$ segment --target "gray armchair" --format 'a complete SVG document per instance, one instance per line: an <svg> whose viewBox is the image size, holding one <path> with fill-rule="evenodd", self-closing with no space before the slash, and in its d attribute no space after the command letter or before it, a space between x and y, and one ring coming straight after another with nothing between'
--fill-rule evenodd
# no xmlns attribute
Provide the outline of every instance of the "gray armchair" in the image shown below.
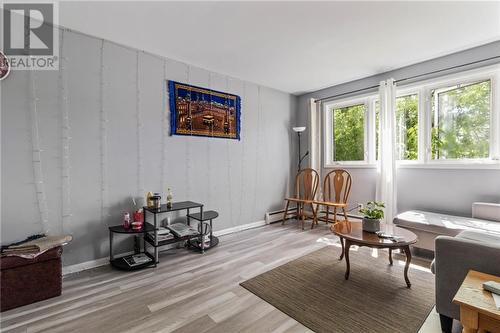
<svg viewBox="0 0 500 333"><path fill-rule="evenodd" d="M491 222L500 222L500 204L475 202L472 207L472 217L476 219L475 224L471 225L474 229L462 231L456 237L444 236L438 236L435 240L435 258L431 266L432 271L436 276L435 280L436 288L436 309L440 316L442 332L451 333L453 319L460 320L459 307L451 302L469 270L474 270L500 276L500 237L499 228L491 226ZM482 225L490 225L488 230L480 230ZM483 220L485 224L477 223L477 219Z"/></svg>
<svg viewBox="0 0 500 333"><path fill-rule="evenodd" d="M500 276L500 234L489 233L478 231L467 230L462 232L457 237L441 236L437 237L435 243L435 259L432 265L432 269L435 274L436 296L436 309L440 316L442 330L447 333L451 332L453 319L460 320L459 307L451 302L469 270L475 270L486 273Z"/></svg>

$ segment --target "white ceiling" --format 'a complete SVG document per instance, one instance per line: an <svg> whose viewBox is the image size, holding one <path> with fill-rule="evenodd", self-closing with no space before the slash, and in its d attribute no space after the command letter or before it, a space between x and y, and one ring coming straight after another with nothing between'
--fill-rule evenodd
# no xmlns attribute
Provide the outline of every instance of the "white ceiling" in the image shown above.
<svg viewBox="0 0 500 333"><path fill-rule="evenodd" d="M500 39L500 2L138 2L64 2L60 4L60 25L133 47L189 63L203 68L295 94L311 91L390 70Z"/></svg>

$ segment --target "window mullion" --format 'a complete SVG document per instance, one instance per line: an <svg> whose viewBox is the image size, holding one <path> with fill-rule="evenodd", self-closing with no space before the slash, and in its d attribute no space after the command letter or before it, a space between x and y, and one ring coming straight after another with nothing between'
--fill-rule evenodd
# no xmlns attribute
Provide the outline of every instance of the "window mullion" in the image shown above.
<svg viewBox="0 0 500 333"><path fill-rule="evenodd" d="M376 161L375 133L375 128L376 124L375 117L375 109L374 105L375 103L374 98L369 98L367 103L367 109L368 113L367 118L368 133L367 137L368 143L368 164L374 164Z"/></svg>
<svg viewBox="0 0 500 333"><path fill-rule="evenodd" d="M418 132L419 137L418 140L418 159L419 163L426 163L430 160L431 146L430 147L431 139L431 101L430 90L426 88L421 88L419 92L419 100L418 123L419 123Z"/></svg>
<svg viewBox="0 0 500 333"><path fill-rule="evenodd" d="M490 118L490 158L498 161L500 158L500 93L498 92L500 80L500 72L498 72L491 78L490 103L490 111L491 109Z"/></svg>

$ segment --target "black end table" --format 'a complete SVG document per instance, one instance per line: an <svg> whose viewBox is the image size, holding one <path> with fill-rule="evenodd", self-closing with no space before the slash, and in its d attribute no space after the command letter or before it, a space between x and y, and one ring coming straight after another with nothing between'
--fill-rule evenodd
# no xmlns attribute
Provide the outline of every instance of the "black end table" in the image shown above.
<svg viewBox="0 0 500 333"><path fill-rule="evenodd" d="M213 236L213 220L219 216L218 212L210 210L212 211L208 211L201 213L189 214L188 217L192 219L196 220L203 224L205 221L209 221L210 227L210 243L206 245L203 239L204 234L199 242L197 239L191 239L189 243L192 247L199 249L203 253L204 251L214 247L218 245L219 241L218 237ZM203 230L202 226L199 230Z"/></svg>
<svg viewBox="0 0 500 333"><path fill-rule="evenodd" d="M152 232L155 230L153 225L148 223L144 223L143 227L139 230L133 230L131 226L129 229L125 229L122 225L113 226L109 227L109 240L110 260L110 264L115 267L122 270L134 270L141 269L147 267L156 267L156 263L153 257L146 251L140 252L140 245L136 243L139 242L137 236L134 240L136 244L135 248L139 250L139 252L135 254L141 253L145 254L152 259L152 261L142 264L135 266L129 266L122 257L115 258L113 252L113 242L115 233L136 236L142 234L143 243L145 240L145 236L148 232ZM145 249L145 242L144 247Z"/></svg>

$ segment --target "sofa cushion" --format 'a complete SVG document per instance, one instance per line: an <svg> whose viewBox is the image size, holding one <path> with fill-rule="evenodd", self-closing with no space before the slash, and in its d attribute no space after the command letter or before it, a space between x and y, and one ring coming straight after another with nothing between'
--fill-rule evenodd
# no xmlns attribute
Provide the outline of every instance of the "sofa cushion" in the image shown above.
<svg viewBox="0 0 500 333"><path fill-rule="evenodd" d="M394 224L400 226L429 232L440 235L457 236L462 230L473 230L477 229L500 234L500 223L498 222L473 218L463 217L430 212L415 210L407 211L397 215L394 219Z"/></svg>
<svg viewBox="0 0 500 333"><path fill-rule="evenodd" d="M490 220L500 222L500 204L492 203L474 202L472 206L472 216L475 218Z"/></svg>
<svg viewBox="0 0 500 333"><path fill-rule="evenodd" d="M456 236L458 238L472 240L484 245L491 244L496 246L500 246L500 234L493 233L485 231L473 230L465 230L460 233L460 234Z"/></svg>

